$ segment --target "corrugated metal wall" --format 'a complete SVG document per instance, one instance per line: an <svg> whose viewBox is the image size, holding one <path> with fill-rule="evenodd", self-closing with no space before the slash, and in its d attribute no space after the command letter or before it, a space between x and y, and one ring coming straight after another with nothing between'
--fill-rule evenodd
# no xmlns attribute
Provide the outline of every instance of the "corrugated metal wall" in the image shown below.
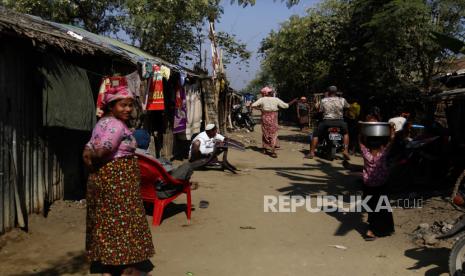
<svg viewBox="0 0 465 276"><path fill-rule="evenodd" d="M0 183L0 234L13 227L18 226L27 227L27 214L43 212L45 203L46 204L63 197L63 174L56 155L47 143L46 135L42 123L42 110L41 87L34 85L35 67L34 52L29 48L22 48L17 45L5 43L0 43Z"/></svg>

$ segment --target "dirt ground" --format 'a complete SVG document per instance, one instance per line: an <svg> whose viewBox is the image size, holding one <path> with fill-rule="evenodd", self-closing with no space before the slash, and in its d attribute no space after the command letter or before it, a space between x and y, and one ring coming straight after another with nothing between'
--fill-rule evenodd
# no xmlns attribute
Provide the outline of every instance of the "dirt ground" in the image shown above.
<svg viewBox="0 0 465 276"><path fill-rule="evenodd" d="M249 147L246 152L230 151L229 160L241 170L237 175L215 170L194 172L193 180L199 182L199 188L193 192L193 217L190 225L186 225L186 217L182 211L186 198L181 196L169 209L161 226L151 229L157 253L152 260L156 267L152 275L174 276L193 275L200 276L241 275L447 275L447 260L449 252L449 244L443 244L430 248L414 244L410 235L420 222L431 223L438 219L456 218L460 213L439 197L424 199L422 209L396 209L394 213L396 232L393 236L369 242L364 241L361 236L364 230L361 213L310 213L301 209L294 213L264 213L264 195L312 195L327 194L336 195L354 193L360 189L360 174L344 169L340 160L331 162L317 158L313 160L304 160L302 151L306 149L308 136L292 127L285 127L280 131L281 147L276 160L260 153L260 126L252 133L236 133L229 135L247 143ZM84 255L85 223L85 206L76 202L59 201L52 206L47 218L39 215L31 215L29 233L14 230L0 237L0 275L87 275L88 269ZM208 208L202 209L198 208L201 199L209 202ZM355 165L362 165L362 160L358 157L350 162ZM151 224L151 215L146 218ZM339 244L343 249L334 246Z"/></svg>

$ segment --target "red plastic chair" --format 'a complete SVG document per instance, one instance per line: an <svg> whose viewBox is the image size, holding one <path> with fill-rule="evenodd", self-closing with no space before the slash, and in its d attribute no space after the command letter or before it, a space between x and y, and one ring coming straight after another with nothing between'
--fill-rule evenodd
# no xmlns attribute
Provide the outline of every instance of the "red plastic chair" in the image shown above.
<svg viewBox="0 0 465 276"><path fill-rule="evenodd" d="M149 202L153 203L153 226L158 226L161 222L164 208L181 194L185 193L187 196L187 208L186 212L188 221L190 224L191 214L191 182L173 178L163 167L158 161L151 157L140 154L136 154L138 158L138 163L140 168L141 180L141 194L143 201ZM165 199L159 199L156 194L155 184L158 180L162 180L164 183L178 185L183 185L184 187L180 192L169 198Z"/></svg>

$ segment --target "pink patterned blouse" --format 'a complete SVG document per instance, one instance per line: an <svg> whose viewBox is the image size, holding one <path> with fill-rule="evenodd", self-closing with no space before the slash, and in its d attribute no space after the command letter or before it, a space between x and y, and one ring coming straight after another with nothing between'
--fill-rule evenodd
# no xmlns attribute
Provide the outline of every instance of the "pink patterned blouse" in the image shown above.
<svg viewBox="0 0 465 276"><path fill-rule="evenodd" d="M376 155L372 155L369 149L362 144L360 144L362 155L364 160L363 177L364 185L371 187L376 187L384 185L388 177L389 173L387 165L387 160L386 156L388 151L386 147L382 150Z"/></svg>
<svg viewBox="0 0 465 276"><path fill-rule="evenodd" d="M130 156L134 155L137 144L132 132L124 122L111 116L104 117L99 120L93 130L91 139L86 146L94 150L103 148L111 151L112 153L107 161L126 156Z"/></svg>

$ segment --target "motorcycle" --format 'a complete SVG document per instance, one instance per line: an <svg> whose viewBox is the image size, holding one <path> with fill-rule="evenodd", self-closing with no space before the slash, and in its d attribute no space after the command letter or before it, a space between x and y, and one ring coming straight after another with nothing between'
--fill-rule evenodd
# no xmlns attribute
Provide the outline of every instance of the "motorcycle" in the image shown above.
<svg viewBox="0 0 465 276"><path fill-rule="evenodd" d="M411 185L419 187L424 187L434 185L443 178L443 174L447 172L447 165L436 152L440 147L440 141L438 136L426 137L420 137L404 139L395 139L388 156L390 171L391 182L393 183L391 188L395 190L397 189L401 190L407 185Z"/></svg>
<svg viewBox="0 0 465 276"><path fill-rule="evenodd" d="M251 116L251 112L247 109L247 107L242 104L238 104L233 106L231 117L232 117L232 123L234 127L243 128L245 128L252 132L254 131L255 123L253 120Z"/></svg>
<svg viewBox="0 0 465 276"><path fill-rule="evenodd" d="M464 269L465 259L465 216L464 216L455 224L454 224L453 228L444 234L436 237L438 239L446 239L454 237L457 238L450 252L448 263L450 275L454 276L461 275L465 275Z"/></svg>
<svg viewBox="0 0 465 276"><path fill-rule="evenodd" d="M339 127L328 127L327 130L325 134L320 141L321 141L318 146L318 153L323 156L321 157L326 157L331 161L335 159L336 153L341 152L343 148L343 136Z"/></svg>
<svg viewBox="0 0 465 276"><path fill-rule="evenodd" d="M455 238L454 244L450 252L448 261L449 271L450 275L454 276L461 275L465 275L465 216L462 216L454 225L451 229L444 234L440 235L435 238L440 239L444 239ZM464 199L463 192L457 190L459 189L464 190L464 185L463 181L465 178L465 169L457 180L454 191L452 198L454 204L464 207L463 206L465 202Z"/></svg>

